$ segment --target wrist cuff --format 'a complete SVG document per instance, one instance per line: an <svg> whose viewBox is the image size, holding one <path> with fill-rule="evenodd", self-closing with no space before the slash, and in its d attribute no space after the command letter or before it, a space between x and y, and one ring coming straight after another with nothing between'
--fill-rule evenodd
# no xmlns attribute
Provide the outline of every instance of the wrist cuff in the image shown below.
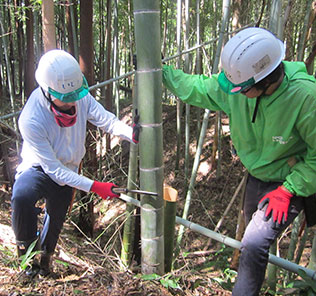
<svg viewBox="0 0 316 296"><path fill-rule="evenodd" d="M286 181L283 183L283 185L288 191L294 195L296 194L292 186Z"/></svg>

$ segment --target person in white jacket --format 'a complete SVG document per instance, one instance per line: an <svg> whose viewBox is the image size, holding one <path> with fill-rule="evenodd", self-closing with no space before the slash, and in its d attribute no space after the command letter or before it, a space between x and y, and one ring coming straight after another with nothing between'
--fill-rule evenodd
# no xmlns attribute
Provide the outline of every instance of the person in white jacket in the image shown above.
<svg viewBox="0 0 316 296"><path fill-rule="evenodd" d="M119 196L111 191L115 184L93 180L78 174L79 165L85 154L85 144L87 121L106 132L120 137L133 143L138 143L139 125L134 125L134 129L122 122L113 114L109 112L89 93L87 81L81 71L78 63L74 57L65 51L56 49L47 52L41 57L35 75L39 87L34 90L28 99L22 111L18 121L19 127L23 140L21 155L22 160L18 167L11 200L12 210L12 227L15 233L17 248L19 256L25 254L31 243L37 240L37 245L41 250L41 259L39 264L34 264L28 269L27 274L33 276L39 273L45 276L49 274L51 257L55 249L71 199L73 187L86 192L93 191L105 199ZM43 228L39 234L37 223L39 210L36 206L36 202L45 197L46 204Z"/></svg>

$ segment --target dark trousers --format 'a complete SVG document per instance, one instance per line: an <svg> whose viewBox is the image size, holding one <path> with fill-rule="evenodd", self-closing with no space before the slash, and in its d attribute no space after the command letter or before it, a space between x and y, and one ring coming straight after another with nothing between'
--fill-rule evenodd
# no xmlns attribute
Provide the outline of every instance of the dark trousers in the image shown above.
<svg viewBox="0 0 316 296"><path fill-rule="evenodd" d="M274 226L272 218L267 221L264 221L264 216L266 207L262 210L258 210L257 206L260 200L264 195L278 187L283 183L275 182L263 182L251 176L249 176L246 188L244 207L244 211L246 223L247 226L241 243L241 253L238 270L237 281L235 284L232 295L235 296L252 296L259 295L260 290L265 277L265 273L268 260L269 247L282 232L297 216L303 208L303 198L296 196L292 197L288 212L288 217L286 223L280 227Z"/></svg>
<svg viewBox="0 0 316 296"><path fill-rule="evenodd" d="M55 249L72 196L72 188L68 186L61 186L56 183L39 167L33 167L20 174L13 185L13 191L11 200L12 212L12 225L16 238L17 243L19 242L26 243L34 241L37 237L38 231L38 216L41 211L36 205L37 201L44 198L46 203L44 221L40 236L41 250L47 253L53 253Z"/></svg>

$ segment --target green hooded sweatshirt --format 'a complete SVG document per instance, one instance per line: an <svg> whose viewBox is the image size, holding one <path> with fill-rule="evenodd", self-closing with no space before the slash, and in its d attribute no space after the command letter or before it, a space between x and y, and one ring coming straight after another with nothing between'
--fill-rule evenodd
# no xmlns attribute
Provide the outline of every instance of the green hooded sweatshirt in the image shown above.
<svg viewBox="0 0 316 296"><path fill-rule="evenodd" d="M298 196L308 196L316 193L316 79L307 73L304 62L284 62L285 76L281 84L271 96L262 96L258 108L254 124L252 120L257 99L249 98L241 94L229 95L222 91L217 81L218 73L208 77L204 75L190 75L166 65L163 68L163 81L165 86L185 103L206 109L223 111L228 115L232 142L240 159L251 175L265 182L272 181L285 182Z"/></svg>

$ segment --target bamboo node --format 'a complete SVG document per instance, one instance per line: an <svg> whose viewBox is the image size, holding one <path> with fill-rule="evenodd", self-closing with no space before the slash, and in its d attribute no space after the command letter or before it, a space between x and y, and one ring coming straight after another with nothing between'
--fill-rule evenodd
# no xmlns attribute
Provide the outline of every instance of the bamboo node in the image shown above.
<svg viewBox="0 0 316 296"><path fill-rule="evenodd" d="M141 240L147 241L156 240L156 241L161 240L161 238L164 236L162 235L160 236L153 237L151 238L147 238L141 237Z"/></svg>
<svg viewBox="0 0 316 296"><path fill-rule="evenodd" d="M161 167L147 168L140 168L140 171L147 172L158 171L163 169L165 167L163 166L159 166Z"/></svg>
<svg viewBox="0 0 316 296"><path fill-rule="evenodd" d="M148 209L150 208L146 208L142 206L141 205L141 210L144 211L150 212L149 211L153 212L157 212L162 210L163 208L163 206L159 208L152 208Z"/></svg>
<svg viewBox="0 0 316 296"><path fill-rule="evenodd" d="M145 124L141 124L141 127L150 127L151 128L158 127L162 126L162 122L160 123L155 123Z"/></svg>
<svg viewBox="0 0 316 296"><path fill-rule="evenodd" d="M156 13L160 14L160 10L135 10L134 13L134 15L139 14L140 14L147 13L145 14L152 13Z"/></svg>
<svg viewBox="0 0 316 296"><path fill-rule="evenodd" d="M158 72L162 71L162 68L150 68L152 69L147 69L137 70L136 72L140 74L145 73L145 74L150 73Z"/></svg>

